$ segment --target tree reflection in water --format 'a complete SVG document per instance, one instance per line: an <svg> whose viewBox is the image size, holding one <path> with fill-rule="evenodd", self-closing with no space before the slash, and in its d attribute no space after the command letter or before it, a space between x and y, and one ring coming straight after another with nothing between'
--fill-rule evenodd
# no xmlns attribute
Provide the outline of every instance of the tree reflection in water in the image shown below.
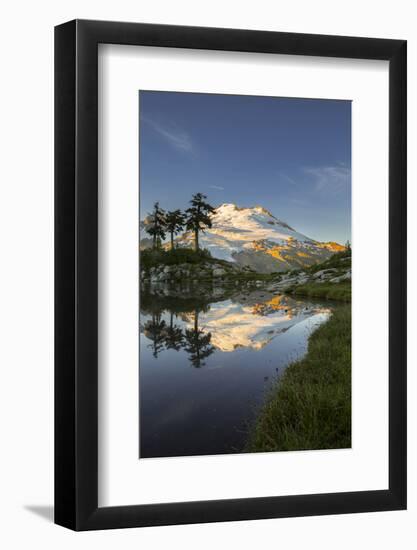
<svg viewBox="0 0 417 550"><path fill-rule="evenodd" d="M189 360L194 367L199 368L205 365L205 359L211 355L215 350L214 346L211 343L211 332L206 333L198 328L198 318L199 312L197 308L194 312L194 325L193 329L186 329L185 334L186 346L185 344L184 349L189 355Z"/></svg>
<svg viewBox="0 0 417 550"><path fill-rule="evenodd" d="M280 295L257 290L250 293L241 293L236 290L234 295L224 301L224 296L216 301L203 295L199 296L167 296L141 291L141 315L147 316L142 329L149 342L148 346L156 359L163 350L168 351L184 352L193 367L198 368L202 367L207 363L206 359L216 351L231 351L239 346L258 350L270 342L276 335L284 333L295 324L309 316L322 312L328 312L328 308L324 308L318 304L313 305L286 295ZM200 320L204 318L204 327L199 326Z"/></svg>
<svg viewBox="0 0 417 550"><path fill-rule="evenodd" d="M179 326L174 324L173 321L174 313L170 310L170 322L169 326L166 330L165 343L166 349L172 349L178 351L183 347L184 343L184 335L182 330Z"/></svg>
<svg viewBox="0 0 417 550"><path fill-rule="evenodd" d="M200 304L193 309L188 309L181 311L178 307L174 309L158 307L157 303L142 308L144 312L151 314L151 319L144 324L143 330L145 335L151 342L148 346L152 351L153 355L156 359L162 350L173 350L178 351L183 350L188 354L190 363L195 367L199 368L205 365L205 359L214 353L215 349L211 342L211 333L206 333L199 328L199 315L200 311L207 312L210 308L207 303ZM187 316L191 312L193 316L193 328L183 330L180 326L174 323L174 316L181 314ZM170 318L169 324L161 318L165 311L169 312Z"/></svg>
<svg viewBox="0 0 417 550"><path fill-rule="evenodd" d="M165 321L161 319L161 312L157 313L152 313L152 319L147 322L144 327L144 332L147 337L152 341L148 346L152 351L154 357L157 358L160 351L164 350L165 342L165 336L164 332L166 327Z"/></svg>

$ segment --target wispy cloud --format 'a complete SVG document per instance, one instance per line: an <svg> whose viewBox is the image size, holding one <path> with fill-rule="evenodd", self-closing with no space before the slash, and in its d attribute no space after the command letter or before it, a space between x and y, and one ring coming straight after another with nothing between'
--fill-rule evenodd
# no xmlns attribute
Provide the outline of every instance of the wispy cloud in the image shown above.
<svg viewBox="0 0 417 550"><path fill-rule="evenodd" d="M346 189L350 183L351 175L351 170L342 163L332 166L310 167L304 169L305 174L313 179L315 191L322 192L328 192L337 193Z"/></svg>
<svg viewBox="0 0 417 550"><path fill-rule="evenodd" d="M163 124L149 117L142 117L142 121L146 123L158 134L171 146L179 151L188 152L188 153L193 151L193 144L190 135L175 124Z"/></svg>
<svg viewBox="0 0 417 550"><path fill-rule="evenodd" d="M217 190L221 190L223 191L224 189L225 188L220 186L214 185L209 185L210 188Z"/></svg>
<svg viewBox="0 0 417 550"><path fill-rule="evenodd" d="M284 183L286 183L292 186L297 186L297 182L291 177L286 173L283 171L279 171L278 173L280 180Z"/></svg>
<svg viewBox="0 0 417 550"><path fill-rule="evenodd" d="M310 206L309 202L303 199L293 197L289 199L289 202L298 206L305 206L309 205Z"/></svg>

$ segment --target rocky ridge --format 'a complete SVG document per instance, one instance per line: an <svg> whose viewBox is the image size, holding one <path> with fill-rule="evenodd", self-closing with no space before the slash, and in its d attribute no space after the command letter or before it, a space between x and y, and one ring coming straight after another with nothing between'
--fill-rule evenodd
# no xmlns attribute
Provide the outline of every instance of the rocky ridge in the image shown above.
<svg viewBox="0 0 417 550"><path fill-rule="evenodd" d="M153 267L141 273L141 284L156 294L180 297L184 295L200 294L207 296L220 296L226 292L245 292L259 289L265 292L275 293L292 291L298 287L305 285L321 285L326 283L330 285L351 281L351 266L350 258L343 258L338 262L336 267L319 266L318 270L311 269L287 272L282 274L277 273L265 275L257 273L249 268L227 263L205 262L196 265L190 264L183 264Z"/></svg>

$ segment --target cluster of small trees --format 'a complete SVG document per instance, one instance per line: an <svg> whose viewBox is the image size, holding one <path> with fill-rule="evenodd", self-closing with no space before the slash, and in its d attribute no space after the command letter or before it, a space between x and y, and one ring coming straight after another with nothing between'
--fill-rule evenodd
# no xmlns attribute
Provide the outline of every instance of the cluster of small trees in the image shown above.
<svg viewBox="0 0 417 550"><path fill-rule="evenodd" d="M210 204L206 202L207 196L201 193L195 193L190 201L191 206L183 212L179 209L171 211L166 211L159 207L159 202L155 202L153 212L149 214L149 222L144 229L153 238L153 250L157 249L165 238L167 233L170 235L171 249L174 250L174 236L182 231L184 228L194 232L194 247L197 252L199 249L199 232L212 227L211 216L215 210Z"/></svg>

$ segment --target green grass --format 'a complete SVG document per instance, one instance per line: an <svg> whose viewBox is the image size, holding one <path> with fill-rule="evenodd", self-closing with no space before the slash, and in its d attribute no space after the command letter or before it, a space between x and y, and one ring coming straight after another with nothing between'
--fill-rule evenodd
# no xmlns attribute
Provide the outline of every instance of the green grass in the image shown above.
<svg viewBox="0 0 417 550"><path fill-rule="evenodd" d="M309 297L316 298L349 302L351 301L351 281L344 281L339 283L308 283L304 285L296 286L289 288L286 292L290 294Z"/></svg>
<svg viewBox="0 0 417 550"><path fill-rule="evenodd" d="M293 363L288 367L280 380L278 380L268 396L250 433L246 451L254 452L349 448L351 445L351 310L350 305L337 307L330 319L313 333L309 340L307 355L301 360Z"/></svg>
<svg viewBox="0 0 417 550"><path fill-rule="evenodd" d="M148 249L142 250L140 253L141 268L146 270L152 267L156 267L164 265L195 264L199 264L205 262L212 262L221 263L221 261L215 260L212 257L209 251L202 249L197 252L189 248L177 248L173 250L155 249L157 250Z"/></svg>
<svg viewBox="0 0 417 550"><path fill-rule="evenodd" d="M330 258L320 263L314 265L304 270L308 273L314 273L321 270L334 268L338 269L342 269L351 268L351 249L347 249L347 250L333 254Z"/></svg>
<svg viewBox="0 0 417 550"><path fill-rule="evenodd" d="M313 298L350 302L351 300L351 280L338 283L331 283L327 282L321 283L315 281L301 285L295 285L287 289L285 293ZM319 271L330 269L335 269L334 277L345 273L347 269L351 268L351 249L335 254L325 261L310 267L304 270L307 274L313 274ZM291 273L296 273L296 270Z"/></svg>
<svg viewBox="0 0 417 550"><path fill-rule="evenodd" d="M223 278L223 282L228 282L232 284L237 280L250 284L259 281L276 281L282 278L283 273L279 272L267 273L259 273L250 269L235 270L230 262L212 257L208 249L201 249L197 252L190 248L177 248L173 250L160 248L155 250L151 249L145 249L140 252L141 271L148 272L151 268L161 266L187 264L191 275L198 272L198 279L203 281L212 279L209 270L204 278L199 271L200 266L213 264L223 267L226 272ZM350 301L351 297L351 282L343 282L338 284L321 283L323 284L309 283L305 285L292 287L286 291L292 294L333 300ZM304 269L305 272L311 274L324 269L336 268L335 276L345 272L351 264L351 250L335 254L326 261ZM303 270L297 269L289 272L294 276Z"/></svg>
<svg viewBox="0 0 417 550"><path fill-rule="evenodd" d="M232 282L236 280L240 280L249 282L262 280L266 281L273 280L277 277L276 273L267 274L259 273L249 269L236 270L230 262L212 257L209 251L205 249L201 249L197 252L189 248L177 248L173 250L155 249L157 250L148 249L142 250L140 254L141 270L147 271L154 267L173 265L187 264L191 273L196 270L203 264L208 265L212 264L223 267L226 272L224 277ZM200 280L204 281L204 277L199 276Z"/></svg>

